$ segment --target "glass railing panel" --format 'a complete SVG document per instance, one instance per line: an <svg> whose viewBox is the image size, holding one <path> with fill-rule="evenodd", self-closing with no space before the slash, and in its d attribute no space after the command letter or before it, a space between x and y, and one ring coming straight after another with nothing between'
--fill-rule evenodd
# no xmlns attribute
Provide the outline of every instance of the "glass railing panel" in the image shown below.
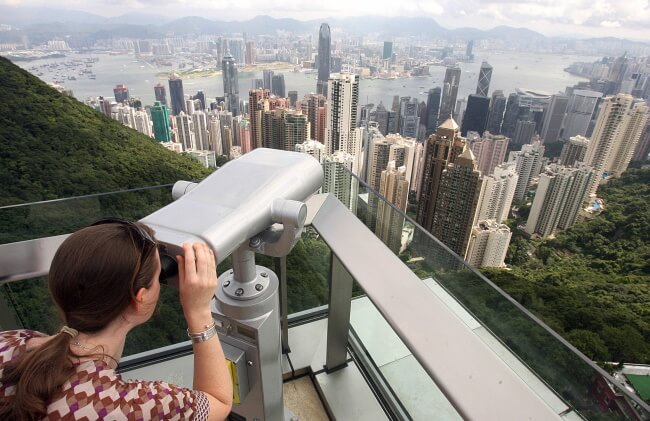
<svg viewBox="0 0 650 421"><path fill-rule="evenodd" d="M456 307L468 325L496 352L553 408L568 407L589 419L615 419L619 416L604 404L604 387L609 387L640 414L648 419L650 413L639 405L639 398L630 396L603 371L584 356L575 351L564 339L544 325L538 319L413 221L409 216L354 176L340 164L325 164L327 172L340 174L336 191L331 191L431 289L432 293L447 299L449 306ZM331 168L327 169L327 165L339 165L337 169ZM340 191L349 188L350 194Z"/></svg>
<svg viewBox="0 0 650 421"><path fill-rule="evenodd" d="M69 233L86 226L99 219L107 217L118 217L130 220L137 220L172 202L171 191L172 184L145 188L75 197L56 200L1 207L0 212L0 244L4 244Z"/></svg>

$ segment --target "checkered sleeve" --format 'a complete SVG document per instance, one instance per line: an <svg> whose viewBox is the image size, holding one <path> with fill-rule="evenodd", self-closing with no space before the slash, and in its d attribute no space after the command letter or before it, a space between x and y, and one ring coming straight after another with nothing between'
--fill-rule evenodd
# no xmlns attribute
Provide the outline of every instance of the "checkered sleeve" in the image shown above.
<svg viewBox="0 0 650 421"><path fill-rule="evenodd" d="M124 395L124 399L128 404L135 420L141 419L148 420L170 420L207 421L209 412L209 402L202 392L180 387L165 382L123 381L124 391L128 391L125 396L123 391L120 395Z"/></svg>

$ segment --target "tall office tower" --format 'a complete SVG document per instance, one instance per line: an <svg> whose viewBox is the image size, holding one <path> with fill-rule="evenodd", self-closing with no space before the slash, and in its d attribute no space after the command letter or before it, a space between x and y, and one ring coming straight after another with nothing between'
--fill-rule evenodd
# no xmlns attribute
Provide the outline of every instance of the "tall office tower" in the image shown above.
<svg viewBox="0 0 650 421"><path fill-rule="evenodd" d="M134 129L141 133L147 135L145 136L153 137L152 129L151 125L151 121L146 111L134 111Z"/></svg>
<svg viewBox="0 0 650 421"><path fill-rule="evenodd" d="M493 67L485 61L483 61L479 71L479 74L477 86L476 95L481 96L487 97L488 95L489 87L492 75Z"/></svg>
<svg viewBox="0 0 650 421"><path fill-rule="evenodd" d="M379 193L388 201L403 212L406 212L406 208L409 190L409 182L406 176L406 168L403 166L396 168L396 162L392 161L387 164L387 169L381 172ZM405 217L381 199L378 204L377 215L377 220L375 232L380 239L395 253L399 253L401 246L402 231Z"/></svg>
<svg viewBox="0 0 650 421"><path fill-rule="evenodd" d="M208 125L209 135L210 150L214 151L217 156L224 155L224 149L222 140L221 135L221 129L219 126L219 120L217 116L211 115Z"/></svg>
<svg viewBox="0 0 650 421"><path fill-rule="evenodd" d="M274 75L272 79L272 94L277 96L280 97L286 97L286 91L284 75L282 74L277 74L279 75Z"/></svg>
<svg viewBox="0 0 650 421"><path fill-rule="evenodd" d="M228 50L236 63L245 63L245 45L243 39L229 39L228 42Z"/></svg>
<svg viewBox="0 0 650 421"><path fill-rule="evenodd" d="M224 92L226 103L226 109L232 113L236 117L239 113L239 97L238 74L236 63L232 55L227 52L222 61L222 72Z"/></svg>
<svg viewBox="0 0 650 421"><path fill-rule="evenodd" d="M236 118L238 123L237 123L236 127L238 130L238 134L239 142L241 146L241 153L244 154L249 152L253 150L251 138L250 126L250 122L241 115Z"/></svg>
<svg viewBox="0 0 650 421"><path fill-rule="evenodd" d="M391 107L391 111L398 112L399 110L400 99L399 95L394 95L393 97L393 101Z"/></svg>
<svg viewBox="0 0 650 421"><path fill-rule="evenodd" d="M420 185L420 192L418 200L418 207L416 221L428 231L431 232L437 201L437 197L440 186L442 173L447 167L448 163L454 163L456 159L463 151L467 142L460 135L460 131L458 126L454 120L450 118L437 128L436 133L427 139L424 152L423 163Z"/></svg>
<svg viewBox="0 0 650 421"><path fill-rule="evenodd" d="M360 144L361 139L356 139L356 124L358 103L359 79L357 75L345 74L336 74L328 80L326 111L327 109L326 126L326 141L325 143L328 154L333 154L335 151L342 150L356 156L355 152L357 144ZM354 171L358 170L358 166Z"/></svg>
<svg viewBox="0 0 650 421"><path fill-rule="evenodd" d="M375 135L369 139L370 147L369 145L368 161L366 179L369 186L375 191L379 191L381 179L381 173L387 168L389 160L391 143L378 133L379 136ZM367 131L372 133L372 128Z"/></svg>
<svg viewBox="0 0 650 421"><path fill-rule="evenodd" d="M277 108L273 110L263 111L262 116L262 147L290 151L295 151L295 145L303 143L309 140L309 124L306 116L299 111L294 111L281 108Z"/></svg>
<svg viewBox="0 0 650 421"><path fill-rule="evenodd" d="M256 63L256 53L255 42L253 41L248 41L247 43L246 41L245 63L247 65L251 65Z"/></svg>
<svg viewBox="0 0 650 421"><path fill-rule="evenodd" d="M466 47L466 60L469 61L473 61L474 57L473 52L473 48L474 42L473 40L469 40Z"/></svg>
<svg viewBox="0 0 650 421"><path fill-rule="evenodd" d="M627 167L635 147L639 140L648 118L648 107L640 103L634 103L633 97L627 94L616 94L618 95L605 98L597 120L596 125L585 155L585 163L594 169L595 177L593 184L590 188L590 196L595 195L599 182L607 175L619 176Z"/></svg>
<svg viewBox="0 0 650 421"><path fill-rule="evenodd" d="M191 115L193 124L195 144L195 150L210 150L209 143L209 139L208 124L207 115L202 111L196 111Z"/></svg>
<svg viewBox="0 0 650 421"><path fill-rule="evenodd" d="M154 138L160 142L172 142L172 136L170 124L169 111L166 105L160 101L156 101L151 109L151 117L153 125Z"/></svg>
<svg viewBox="0 0 650 421"><path fill-rule="evenodd" d="M325 143L326 115L326 106L327 100L323 95L317 94L309 94L304 97L301 107L304 115L307 115L310 125L310 139L318 140L320 142L324 144Z"/></svg>
<svg viewBox="0 0 650 421"><path fill-rule="evenodd" d="M426 129L427 129L426 125L428 116L428 111L426 103L421 100L418 106L418 111L419 125L417 133L417 140L424 140L426 137Z"/></svg>
<svg viewBox="0 0 650 421"><path fill-rule="evenodd" d="M518 181L518 177L515 163L511 162L502 164L496 167L492 175L483 177L483 190L481 194L481 198L477 208L474 224L481 220L492 219L499 223L503 222L508 218Z"/></svg>
<svg viewBox="0 0 650 421"><path fill-rule="evenodd" d="M470 94L468 98L466 110L463 117L461 135L466 136L468 131L474 131L482 135L486 129L489 111L490 99L486 96L482 96Z"/></svg>
<svg viewBox="0 0 650 421"><path fill-rule="evenodd" d="M639 161L647 161L650 153L650 124L648 124L645 129L638 143L633 155L632 160Z"/></svg>
<svg viewBox="0 0 650 421"><path fill-rule="evenodd" d="M520 99L518 93L511 93L508 97L507 103L503 117L500 133L506 136L511 138L514 134L517 119L519 115L520 109Z"/></svg>
<svg viewBox="0 0 650 421"><path fill-rule="evenodd" d="M388 134L388 115L389 111L387 111L385 107L381 101L377 106L374 115L374 120L377 124L378 130L384 135Z"/></svg>
<svg viewBox="0 0 650 421"><path fill-rule="evenodd" d="M290 107L295 109L297 105L298 92L294 90L292 91L288 91L289 105Z"/></svg>
<svg viewBox="0 0 650 421"><path fill-rule="evenodd" d="M539 143L533 143L535 144L523 145L521 151L511 151L508 162L514 162L516 166L516 170L519 177L513 201L523 201L526 197L528 190L528 186L531 180L539 175L543 167L544 146Z"/></svg>
<svg viewBox="0 0 650 421"><path fill-rule="evenodd" d="M318 64L317 93L325 96L329 98L328 94L328 90L330 75L331 53L330 55L331 43L331 39L330 28L328 24L324 23L320 25L318 45Z"/></svg>
<svg viewBox="0 0 650 421"><path fill-rule="evenodd" d="M543 237L551 235L558 229L567 229L575 223L580 209L589 192L590 186L596 176L591 168L582 164L579 168L570 168L554 164L550 164L540 176L536 193L524 231L530 235L537 234Z"/></svg>
<svg viewBox="0 0 650 421"><path fill-rule="evenodd" d="M443 84L442 96L438 120L438 126L452 117L456 103L460 79L461 71L460 67L447 67Z"/></svg>
<svg viewBox="0 0 650 421"><path fill-rule="evenodd" d="M181 111L175 118L175 124L177 131L177 142L183 144L183 151L194 150L195 148L194 130L192 116L188 115Z"/></svg>
<svg viewBox="0 0 650 421"><path fill-rule="evenodd" d="M530 112L530 120L535 123L535 131L537 134L541 133L543 127L545 110L543 107L531 107Z"/></svg>
<svg viewBox="0 0 650 421"><path fill-rule="evenodd" d="M254 149L262 146L262 125L261 114L264 110L265 100L269 99L270 93L268 89L249 90L249 116L251 136L251 148Z"/></svg>
<svg viewBox="0 0 650 421"><path fill-rule="evenodd" d="M559 160L560 164L567 167L572 167L576 165L576 163L583 163L585 157L589 142L588 138L579 135L573 137L567 142L563 146Z"/></svg>
<svg viewBox="0 0 650 421"><path fill-rule="evenodd" d="M100 95L98 99L99 105L99 111L103 113L105 115L109 117L111 117L111 110L112 106L111 105L111 101L101 96Z"/></svg>
<svg viewBox="0 0 650 421"><path fill-rule="evenodd" d="M427 137L435 132L437 127L438 115L440 106L441 94L441 87L430 88L428 92L427 103L426 135Z"/></svg>
<svg viewBox="0 0 650 421"><path fill-rule="evenodd" d="M566 115L563 122L562 139L566 141L572 137L577 135L586 136L589 125L599 100L602 96L601 92L585 90L574 90L568 101Z"/></svg>
<svg viewBox="0 0 650 421"><path fill-rule="evenodd" d="M134 109L128 106L121 103L118 103L112 107L111 112L111 117L126 126L132 128L134 127L133 115Z"/></svg>
<svg viewBox="0 0 650 421"><path fill-rule="evenodd" d="M506 108L506 99L501 90L497 90L493 92L490 102L490 109L487 123L486 130L495 135L501 134L501 126L503 119L504 112Z"/></svg>
<svg viewBox="0 0 650 421"><path fill-rule="evenodd" d="M393 43L390 41L384 41L383 48L383 57L382 55L383 60L389 60L392 58L393 50Z"/></svg>
<svg viewBox="0 0 650 421"><path fill-rule="evenodd" d="M159 83L154 86L155 100L161 103L162 104L167 105L166 91L165 86Z"/></svg>
<svg viewBox="0 0 650 421"><path fill-rule="evenodd" d="M456 101L456 105L454 110L453 117L456 120L461 122L462 123L466 109L467 105L467 99L463 98L461 98Z"/></svg>
<svg viewBox="0 0 650 421"><path fill-rule="evenodd" d="M506 256L512 233L507 225L501 224L494 220L480 220L477 224L473 226L469 243L465 259L471 265L475 267L505 267L504 260Z"/></svg>
<svg viewBox="0 0 650 421"><path fill-rule="evenodd" d="M129 91L127 86L122 84L118 84L113 90L115 100L117 103L128 102L129 98Z"/></svg>
<svg viewBox="0 0 650 421"><path fill-rule="evenodd" d="M515 129L512 140L513 145L521 145L530 144L532 140L536 133L536 125L534 121L522 120L518 120L515 125Z"/></svg>
<svg viewBox="0 0 650 421"><path fill-rule="evenodd" d="M195 104L196 104L194 100L190 99L186 99L185 102L185 106L186 112L189 116L190 115L194 113L196 109Z"/></svg>
<svg viewBox="0 0 650 421"><path fill-rule="evenodd" d="M206 103L204 91L200 90L191 98L194 100L198 100L199 104L195 105L195 110L205 110L206 108Z"/></svg>
<svg viewBox="0 0 650 421"><path fill-rule="evenodd" d="M263 70L263 88L272 91L272 83L274 72L271 70Z"/></svg>
<svg viewBox="0 0 650 421"><path fill-rule="evenodd" d="M352 175L352 171L356 158L352 155L344 151L339 150L332 154L325 154L323 161L323 168L324 176L322 188L322 193L331 193L349 209L356 211L356 186Z"/></svg>
<svg viewBox="0 0 650 421"><path fill-rule="evenodd" d="M322 163L325 155L324 151L325 147L323 144L315 140L308 140L307 142L301 143L296 144L295 150L296 152L305 153L310 155L314 157L318 162Z"/></svg>
<svg viewBox="0 0 650 421"><path fill-rule="evenodd" d="M564 95L553 95L549 105L544 114L544 119L540 136L543 142L543 143L558 142L564 118L568 104L568 97Z"/></svg>
<svg viewBox="0 0 650 421"><path fill-rule="evenodd" d="M416 98L405 97L406 101L402 101L400 105L400 135L407 137L417 138L420 120L418 116L419 102Z"/></svg>
<svg viewBox="0 0 650 421"><path fill-rule="evenodd" d="M264 89L264 80L262 79L257 78L252 80L251 89Z"/></svg>
<svg viewBox="0 0 650 421"><path fill-rule="evenodd" d="M453 163L449 163L441 175L435 210L433 217L431 233L453 251L461 257L465 256L482 187L482 182L479 171L475 168L475 159L470 149L466 148L456 159Z"/></svg>
<svg viewBox="0 0 650 421"><path fill-rule="evenodd" d="M486 130L481 138L471 141L469 146L476 158L478 168L483 176L491 175L494 169L494 168L503 163L505 159L508 146L510 139L501 135L494 135L487 131Z"/></svg>
<svg viewBox="0 0 650 421"><path fill-rule="evenodd" d="M185 107L185 103L182 80L175 75L172 75L169 80L169 86L171 102L171 110L173 116L179 115L181 111L186 111Z"/></svg>

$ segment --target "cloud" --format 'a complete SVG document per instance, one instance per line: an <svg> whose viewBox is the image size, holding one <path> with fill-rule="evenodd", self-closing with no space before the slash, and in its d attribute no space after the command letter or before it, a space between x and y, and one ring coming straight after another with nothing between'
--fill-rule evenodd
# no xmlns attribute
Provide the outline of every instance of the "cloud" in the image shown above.
<svg viewBox="0 0 650 421"><path fill-rule="evenodd" d="M600 24L600 26L607 28L617 28L621 26L620 22L616 21L602 21Z"/></svg>

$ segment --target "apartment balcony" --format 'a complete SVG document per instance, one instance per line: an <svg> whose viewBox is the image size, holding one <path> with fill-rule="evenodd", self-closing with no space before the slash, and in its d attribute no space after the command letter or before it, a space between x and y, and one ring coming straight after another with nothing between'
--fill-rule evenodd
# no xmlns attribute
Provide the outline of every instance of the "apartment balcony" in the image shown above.
<svg viewBox="0 0 650 421"><path fill-rule="evenodd" d="M274 258L257 255L257 263L274 270L280 280L280 311L285 413L303 420L335 419L340 420L445 420L650 419L650 407L496 286L349 172L350 191L345 204L329 193L314 194L306 202L308 213L301 240L286 257ZM171 185L0 207L0 329L28 328L53 333L59 326L48 296L45 278L53 253L66 235L99 219L110 216L138 220L172 202ZM191 388L193 363L176 289L163 286L158 311L148 325L137 328L131 334L118 369L125 378L164 380ZM379 205L402 229L379 238L375 233ZM227 259L218 268L220 275L232 269Z"/></svg>

